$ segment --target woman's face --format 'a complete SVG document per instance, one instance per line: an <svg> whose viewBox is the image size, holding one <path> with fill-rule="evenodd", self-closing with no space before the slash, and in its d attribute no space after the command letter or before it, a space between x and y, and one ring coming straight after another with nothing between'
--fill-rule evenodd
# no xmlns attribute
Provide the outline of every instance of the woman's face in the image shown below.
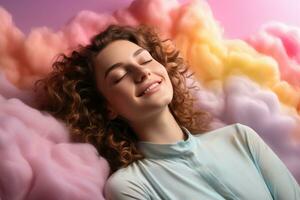
<svg viewBox="0 0 300 200"><path fill-rule="evenodd" d="M119 115L131 122L137 122L148 119L164 109L166 109L168 104L171 102L173 95L173 89L167 72L165 67L155 60L154 60L149 52L132 42L125 40L116 40L104 48L95 58L95 67L97 83L97 87L107 100L111 118L114 118Z"/></svg>

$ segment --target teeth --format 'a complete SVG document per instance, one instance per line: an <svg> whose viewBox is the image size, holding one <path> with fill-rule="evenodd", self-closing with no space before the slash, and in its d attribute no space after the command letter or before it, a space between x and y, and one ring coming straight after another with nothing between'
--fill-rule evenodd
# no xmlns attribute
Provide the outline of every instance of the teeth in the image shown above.
<svg viewBox="0 0 300 200"><path fill-rule="evenodd" d="M149 91L158 85L159 85L159 83L155 83L153 84L147 88L144 92L144 94L148 93Z"/></svg>

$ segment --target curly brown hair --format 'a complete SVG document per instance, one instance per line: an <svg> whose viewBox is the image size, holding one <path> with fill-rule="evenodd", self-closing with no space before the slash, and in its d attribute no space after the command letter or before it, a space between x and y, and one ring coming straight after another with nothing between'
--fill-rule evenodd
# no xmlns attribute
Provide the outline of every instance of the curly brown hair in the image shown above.
<svg viewBox="0 0 300 200"><path fill-rule="evenodd" d="M197 85L194 83L187 85L186 80L194 75L188 70L188 66L180 56L178 51L170 39L161 40L156 29L146 25L140 25L136 27L115 25L110 25L102 32L93 37L88 45L84 46L79 46L77 50L72 51L70 55L60 54L57 59L53 64L53 71L44 78L39 80L35 84L37 90L42 91L45 98L39 105L39 109L48 112L57 118L65 122L70 131L71 137L73 142L87 142L93 144L97 149L100 155L104 157L108 162L112 173L122 167L125 167L137 160L144 158L137 146L138 138L126 122L119 119L110 120L107 113L107 103L104 97L97 88L94 70L94 60L97 54L110 43L116 40L124 39L134 43L149 51L152 57L159 62L166 68L173 86L173 98L170 104L168 105L172 114L180 126L184 126L193 133L194 132L200 133L209 130L209 125L212 117L209 113L199 110L195 110L194 104L196 100L192 94L192 89L197 89Z"/></svg>

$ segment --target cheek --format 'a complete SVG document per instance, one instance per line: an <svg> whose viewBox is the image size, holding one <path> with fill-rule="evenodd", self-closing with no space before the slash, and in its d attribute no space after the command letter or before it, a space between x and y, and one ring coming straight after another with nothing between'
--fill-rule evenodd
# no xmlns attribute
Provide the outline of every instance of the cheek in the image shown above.
<svg viewBox="0 0 300 200"><path fill-rule="evenodd" d="M172 86L169 74L168 73L166 68L162 66L164 68L161 69L161 73L165 78L166 84L170 87L172 87ZM172 89L174 88L170 88Z"/></svg>
<svg viewBox="0 0 300 200"><path fill-rule="evenodd" d="M134 103L135 99L134 97L134 93L130 87L119 87L121 88L117 88L109 90L107 94L108 100L117 111L122 112L122 111L128 109L126 108L131 106L130 105Z"/></svg>
<svg viewBox="0 0 300 200"><path fill-rule="evenodd" d="M165 76L165 77L169 77L167 70L164 66L159 63L159 69L158 67L159 72Z"/></svg>
<svg viewBox="0 0 300 200"><path fill-rule="evenodd" d="M111 99L111 104L116 113L126 119L133 122L138 113L140 113L140 110L135 100L131 98L127 98L127 96L121 96L121 95Z"/></svg>

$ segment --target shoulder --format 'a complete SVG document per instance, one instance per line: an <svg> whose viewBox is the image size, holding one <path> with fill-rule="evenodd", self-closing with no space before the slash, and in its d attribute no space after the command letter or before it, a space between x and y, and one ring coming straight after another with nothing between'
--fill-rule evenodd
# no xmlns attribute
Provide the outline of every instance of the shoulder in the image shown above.
<svg viewBox="0 0 300 200"><path fill-rule="evenodd" d="M266 146L264 142L256 132L250 127L246 125L238 123L228 125L224 127L220 128L201 134L195 135L200 143L213 154L219 154L221 151L223 156L226 154L226 156L241 154L246 155L253 160L257 157L262 148Z"/></svg>
<svg viewBox="0 0 300 200"><path fill-rule="evenodd" d="M250 127L246 125L239 123L236 123L232 124L225 126L221 128L216 129L210 132L216 132L221 133L219 132L226 133L232 133L245 134L253 132L253 129Z"/></svg>
<svg viewBox="0 0 300 200"><path fill-rule="evenodd" d="M229 125L204 133L200 134L196 134L195 137L199 137L200 140L205 141L211 142L212 141L219 141L219 140L223 142L227 141L231 143L232 143L233 140L238 141L244 144L248 144L248 143L253 141L254 140L260 139L259 135L250 127L246 125L239 123L235 123L230 125Z"/></svg>
<svg viewBox="0 0 300 200"><path fill-rule="evenodd" d="M131 166L127 166L129 167L119 169L108 178L105 184L104 189L105 198L114 200L115 199L128 199L128 197L134 197L136 198L141 197L145 197L146 195L145 189L144 189L140 183L141 178L139 174L140 173L135 173Z"/></svg>
<svg viewBox="0 0 300 200"><path fill-rule="evenodd" d="M247 144L255 142L263 142L262 138L260 136L255 130L248 126L243 124L237 123L236 122L235 126L237 130L237 134L239 134Z"/></svg>

